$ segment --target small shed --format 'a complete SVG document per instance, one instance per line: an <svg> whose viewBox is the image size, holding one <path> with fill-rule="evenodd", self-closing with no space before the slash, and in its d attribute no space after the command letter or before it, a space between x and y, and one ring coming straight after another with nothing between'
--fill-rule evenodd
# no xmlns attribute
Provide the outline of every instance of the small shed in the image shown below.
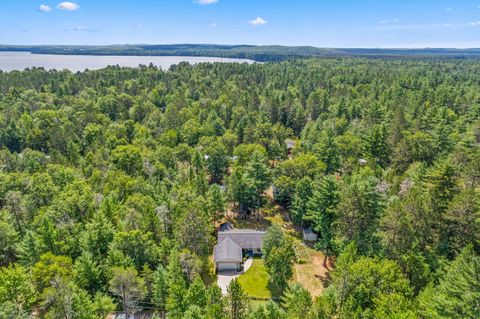
<svg viewBox="0 0 480 319"><path fill-rule="evenodd" d="M226 222L222 223L219 227L219 230L220 232L225 231L229 231L234 229L234 227L232 223L228 222Z"/></svg>
<svg viewBox="0 0 480 319"><path fill-rule="evenodd" d="M317 241L318 237L318 235L313 231L314 230L310 227L303 229L303 237L304 241L308 241L313 242Z"/></svg>
<svg viewBox="0 0 480 319"><path fill-rule="evenodd" d="M295 147L296 143L294 140L290 139L286 139L285 142L285 146L286 144L287 151L290 151Z"/></svg>
<svg viewBox="0 0 480 319"><path fill-rule="evenodd" d="M240 269L243 260L242 257L242 248L238 245L231 239L227 237L214 247L214 258L217 270L234 270L236 271Z"/></svg>

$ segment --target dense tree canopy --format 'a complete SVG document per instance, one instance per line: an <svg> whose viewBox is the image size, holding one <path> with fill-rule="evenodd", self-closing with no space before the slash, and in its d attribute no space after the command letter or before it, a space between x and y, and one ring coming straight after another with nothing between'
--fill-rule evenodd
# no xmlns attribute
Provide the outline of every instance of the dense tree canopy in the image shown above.
<svg viewBox="0 0 480 319"><path fill-rule="evenodd" d="M96 318L117 310L130 314L142 308L168 313L170 318L245 318L254 314L261 318L469 318L478 317L478 261L480 250L480 63L476 60L323 58L260 64L179 64L165 71L149 65L136 68L109 67L101 70L74 73L37 68L0 74L0 317L26 318L34 311L44 318ZM233 283L226 298L207 279L212 272L210 258L215 240L215 229L227 209L253 213L259 218L270 187L277 203L283 206L298 226L311 227L319 236L316 248L335 258L330 287L315 301L303 287L290 285L292 252L290 239L274 228L266 241L265 261L273 284L285 291L282 301L251 310L239 283ZM294 141L295 148L287 150L286 140Z"/></svg>

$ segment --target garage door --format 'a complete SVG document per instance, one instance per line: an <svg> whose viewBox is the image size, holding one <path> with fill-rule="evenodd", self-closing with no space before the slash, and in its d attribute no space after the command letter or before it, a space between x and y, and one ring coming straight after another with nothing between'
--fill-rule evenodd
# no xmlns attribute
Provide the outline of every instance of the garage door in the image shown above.
<svg viewBox="0 0 480 319"><path fill-rule="evenodd" d="M218 263L217 266L218 270L236 270L237 268L237 263Z"/></svg>

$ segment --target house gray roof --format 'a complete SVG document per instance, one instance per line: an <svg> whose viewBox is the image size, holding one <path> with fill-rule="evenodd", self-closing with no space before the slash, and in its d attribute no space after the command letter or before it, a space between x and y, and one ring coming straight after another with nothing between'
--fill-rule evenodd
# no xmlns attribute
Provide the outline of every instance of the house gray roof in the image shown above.
<svg viewBox="0 0 480 319"><path fill-rule="evenodd" d="M239 246L243 249L261 249L263 242L263 237L265 233L264 231L260 231L248 229L232 229L234 230L222 231L218 232L218 242L221 243L224 239L229 238L233 241Z"/></svg>
<svg viewBox="0 0 480 319"><path fill-rule="evenodd" d="M233 240L227 237L214 247L214 258L215 262L242 262L242 248L236 244Z"/></svg>

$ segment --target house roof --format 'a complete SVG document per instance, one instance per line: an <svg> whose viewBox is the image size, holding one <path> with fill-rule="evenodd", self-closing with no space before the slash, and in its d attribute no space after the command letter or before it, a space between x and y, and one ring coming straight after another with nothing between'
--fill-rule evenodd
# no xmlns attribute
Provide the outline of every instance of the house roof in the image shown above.
<svg viewBox="0 0 480 319"><path fill-rule="evenodd" d="M227 238L229 238L233 241L239 246L243 249L261 249L263 244L263 237L265 233L264 231L260 231L248 229L232 229L234 230L222 231L218 232L218 242L220 243Z"/></svg>
<svg viewBox="0 0 480 319"><path fill-rule="evenodd" d="M242 248L238 245L231 239L227 237L214 247L214 258L215 262L242 262Z"/></svg>

